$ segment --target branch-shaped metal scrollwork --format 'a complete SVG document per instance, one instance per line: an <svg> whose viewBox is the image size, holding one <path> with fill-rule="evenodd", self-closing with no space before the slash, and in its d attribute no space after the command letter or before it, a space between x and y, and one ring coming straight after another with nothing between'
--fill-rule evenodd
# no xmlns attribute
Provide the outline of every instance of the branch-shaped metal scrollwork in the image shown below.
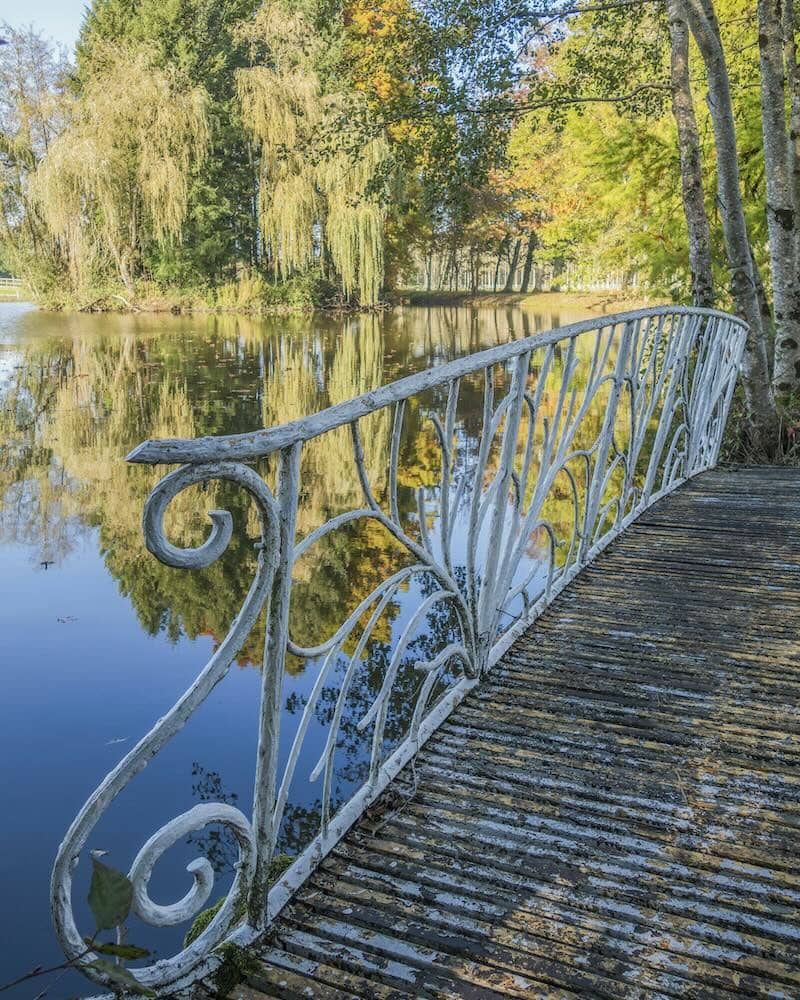
<svg viewBox="0 0 800 1000"><path fill-rule="evenodd" d="M328 729L309 778L322 781L319 833L268 897L271 917L513 640L598 552L662 495L716 462L747 329L737 318L706 310L662 307L593 320L450 362L287 425L225 438L144 443L129 457L132 462L190 463L165 477L147 500L144 517L146 545L163 562L179 568L201 568L218 559L232 538L230 514L213 510L211 536L197 549L180 549L166 540L163 517L171 500L188 485L227 479L252 494L261 520L262 543L251 589L226 638L187 693L102 783L78 816L60 849L53 875L53 907L61 941L72 958L84 949L70 910L71 872L92 830L115 796L185 722L225 673L270 596L253 820L225 804L200 805L162 827L146 844L131 868L136 914L162 927L188 919L209 901L213 876L208 862L200 858L188 867L193 883L183 899L168 906L154 904L146 891L154 864L183 834L212 822L228 825L239 842L239 860L234 884L218 914L197 941L174 958L135 972L144 985L173 984L224 938L248 889L250 921L257 926L268 870L309 730L323 703ZM388 535L401 561L348 612L333 633L303 645L288 634L293 567L336 531L362 524L376 525ZM333 434L348 434L360 497L298 542L295 536L303 445ZM337 812L333 805L336 753L356 679L375 648L377 630L403 592L414 585L419 596L403 613L375 685L353 721L369 745L364 783ZM285 757L280 751L281 680L286 652L315 663L311 688ZM402 485L400 472L413 414L433 435L440 465L427 487ZM378 447L380 476L365 456L363 418L391 407L389 440L366 440L373 458ZM279 454L276 499L254 470L240 462ZM387 728L392 697L408 676L398 742L387 749ZM477 384L483 400L480 414L463 412L466 387Z"/></svg>
<svg viewBox="0 0 800 1000"><path fill-rule="evenodd" d="M189 486L225 479L246 490L255 501L260 521L261 537L255 575L239 613L224 640L188 690L103 781L78 814L59 849L51 878L52 906L57 933L68 958L79 959L86 973L102 984L106 978L90 965L98 956L86 953L85 942L76 925L72 907L72 873L96 824L122 790L179 731L228 671L269 597L278 555L278 519L276 503L266 483L250 468L238 463L221 463L186 466L169 474L156 486L146 502L143 520L146 544L157 557L169 565L182 568L206 567L223 553L231 537L231 515L225 511L212 511L213 530L205 544L195 549L179 549L167 540L162 522L169 503ZM168 907L152 903L146 890L153 867L165 851L183 837L212 823L222 824L233 832L239 847L235 878L221 909L199 937L176 956L133 971L142 986L155 988L174 982L191 971L227 934L251 885L255 863L255 845L251 822L241 811L225 804L202 804L165 824L143 847L130 869L134 912L145 921L162 927L193 918L204 906L213 888L213 872L207 859L198 859L187 868L194 882L182 900Z"/></svg>
<svg viewBox="0 0 800 1000"><path fill-rule="evenodd" d="M720 319L725 329L700 336L705 326L718 320L700 314L663 310L602 322L594 329L535 350L516 350L508 361L479 370L484 382L482 429L476 455L469 456L465 440L459 447L458 412L461 376L440 380L446 390L442 416L429 412L441 459L438 489L432 497L418 487L410 518L400 509L398 479L408 399L397 399L388 450L388 481L382 495L370 480L358 419L349 422L354 463L365 506L338 514L312 532L295 547L295 561L336 530L368 519L381 525L408 554L412 563L376 586L351 613L333 636L315 646L303 646L289 639L290 652L305 659L324 657L298 725L277 796L276 817L279 824L308 729L344 646L359 635L340 682L324 750L310 776L313 781L324 775L321 806L321 836L326 837L330 823L333 766L344 710L356 672L379 621L403 584L424 579L436 590L416 608L395 641L380 688L356 728L372 730L368 786L378 786L383 758L387 707L408 646L436 604L453 605L459 636L428 662L415 665L426 675L409 716L408 739L416 739L436 682L450 666L452 680L477 678L490 661L499 640L512 622L529 620L604 544L659 493L695 472L713 457L707 423L730 389L742 329ZM563 537L547 514L548 504L560 482L573 510ZM545 569L526 559L531 540L541 534L547 542ZM694 389L711 409L700 414L691 404L689 384L692 373ZM453 543L460 531L466 554L465 566L457 567ZM496 382L501 370L511 377L508 391L496 402ZM587 425L593 412L600 420L593 438L587 438ZM646 468L640 462L648 443L652 444ZM727 333L734 349L719 347Z"/></svg>

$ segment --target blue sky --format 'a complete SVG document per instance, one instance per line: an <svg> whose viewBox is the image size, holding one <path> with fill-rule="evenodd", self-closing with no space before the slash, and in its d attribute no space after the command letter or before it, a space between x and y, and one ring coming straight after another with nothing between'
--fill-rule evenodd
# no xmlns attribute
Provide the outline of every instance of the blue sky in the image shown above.
<svg viewBox="0 0 800 1000"><path fill-rule="evenodd" d="M0 21L6 21L15 26L32 24L44 34L72 49L75 43L87 4L87 0L0 0Z"/></svg>

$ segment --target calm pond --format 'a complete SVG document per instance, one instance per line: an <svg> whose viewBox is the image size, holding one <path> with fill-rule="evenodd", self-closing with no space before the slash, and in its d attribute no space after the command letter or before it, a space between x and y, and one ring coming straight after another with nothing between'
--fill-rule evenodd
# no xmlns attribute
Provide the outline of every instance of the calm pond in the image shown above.
<svg viewBox="0 0 800 1000"><path fill-rule="evenodd" d="M543 295L540 308L399 307L381 316L275 318L51 315L19 303L0 304L0 744L3 821L0 857L0 982L62 957L50 925L47 882L55 851L71 820L101 778L189 685L227 630L252 579L253 559L246 501L234 495L178 501L174 521L196 539L204 533L202 512L213 506L229 507L237 520L234 541L222 559L201 573L163 567L144 548L140 523L144 498L163 471L126 465L124 455L147 437L225 434L282 423L453 358L594 315L580 299ZM90 847L108 850L110 864L125 870L146 839L165 822L203 799L236 803L250 813L259 692L258 657L264 631L257 628L232 671L185 728L115 802L91 837ZM378 538L365 529L325 547L317 565L302 564L291 615L303 638L330 635L353 604L351 591L384 576L387 556ZM352 460L333 452L313 455L304 471L301 531L350 504L357 485ZM227 840L213 831L173 849L155 871L151 895L162 902L177 900L189 887L184 865L203 850L221 874L214 898L223 890L234 852ZM303 845L320 791L306 779L323 745L321 725L298 771L282 836L282 849L294 855ZM431 427L421 418L405 447L405 486L428 482L435 442ZM283 694L286 730L290 732L313 681L313 664L290 663ZM338 798L362 778L363 752L349 725L336 776ZM166 955L174 953L186 928L156 930L135 926L129 940ZM395 617L387 627L375 668L379 672L408 604L419 601L419 591L399 592ZM93 992L82 978L71 973L46 994L50 999ZM87 934L92 927L84 904L86 879L76 879L76 914ZM34 997L45 983L22 987L8 996ZM466 402L480 415L481 392Z"/></svg>

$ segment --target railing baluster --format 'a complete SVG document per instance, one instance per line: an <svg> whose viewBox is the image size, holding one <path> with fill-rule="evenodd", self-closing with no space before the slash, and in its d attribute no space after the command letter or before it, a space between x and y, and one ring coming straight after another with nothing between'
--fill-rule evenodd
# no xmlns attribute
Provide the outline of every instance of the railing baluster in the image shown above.
<svg viewBox="0 0 800 1000"><path fill-rule="evenodd" d="M405 400L401 400L396 403L390 449L389 485L390 505L390 516L398 525L400 521L397 494L397 482L399 453L405 409Z"/></svg>
<svg viewBox="0 0 800 1000"><path fill-rule="evenodd" d="M578 561L582 563L586 560L593 538L595 523L602 499L602 487L605 481L606 467L616 420L623 379L628 363L631 339L637 320L624 322L620 339L611 390L607 404L594 461L594 466L585 506L584 532L579 550Z"/></svg>
<svg viewBox="0 0 800 1000"><path fill-rule="evenodd" d="M281 713L281 695L289 631L289 615L296 520L300 480L301 443L295 443L281 452L278 461L277 492L280 540L279 556L269 604L262 674L260 725L256 762L253 813L253 824L257 851L256 868L248 903L248 916L254 927L261 927L265 918L270 864L278 835L281 818L275 811L275 799L278 780L278 761Z"/></svg>
<svg viewBox="0 0 800 1000"><path fill-rule="evenodd" d="M516 359L509 395L511 402L505 417L505 424L501 446L500 465L497 474L497 486L493 504L489 533L487 557L479 596L477 614L477 632L481 646L479 652L482 670L488 657L492 622L497 616L496 576L500 555L504 524L519 429L527 382L530 354L526 353Z"/></svg>

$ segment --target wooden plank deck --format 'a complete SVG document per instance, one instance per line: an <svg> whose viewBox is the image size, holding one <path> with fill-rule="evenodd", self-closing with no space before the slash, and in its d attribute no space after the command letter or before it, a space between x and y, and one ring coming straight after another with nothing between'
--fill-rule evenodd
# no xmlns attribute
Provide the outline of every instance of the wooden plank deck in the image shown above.
<svg viewBox="0 0 800 1000"><path fill-rule="evenodd" d="M274 997L611 997L800 997L800 469L723 469L704 474L657 505L583 573L528 632L426 746L416 761L417 792L399 814L359 823L283 913L259 952L262 970L230 995L240 1000Z"/></svg>

